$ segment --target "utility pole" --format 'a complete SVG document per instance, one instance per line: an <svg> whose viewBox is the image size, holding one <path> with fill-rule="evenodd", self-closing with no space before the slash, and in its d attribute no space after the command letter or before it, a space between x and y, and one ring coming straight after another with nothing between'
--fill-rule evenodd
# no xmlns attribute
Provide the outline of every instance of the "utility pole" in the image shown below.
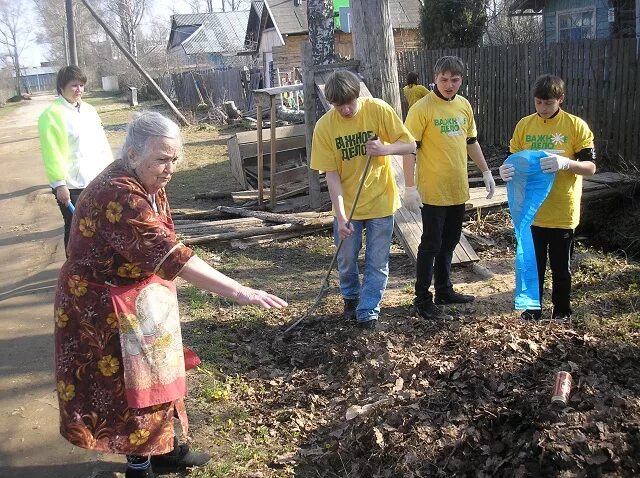
<svg viewBox="0 0 640 478"><path fill-rule="evenodd" d="M78 61L76 43L74 18L72 0L65 0L65 5L67 24L67 29L68 43L69 55L68 64L78 66Z"/></svg>
<svg viewBox="0 0 640 478"><path fill-rule="evenodd" d="M64 58L64 64L68 66L69 66L69 55L68 44L67 39L66 26L62 27L63 38Z"/></svg>

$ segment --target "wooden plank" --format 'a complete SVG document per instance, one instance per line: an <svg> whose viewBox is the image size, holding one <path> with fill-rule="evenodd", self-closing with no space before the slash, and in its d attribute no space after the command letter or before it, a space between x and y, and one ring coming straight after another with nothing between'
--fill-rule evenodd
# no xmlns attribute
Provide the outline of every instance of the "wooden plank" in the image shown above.
<svg viewBox="0 0 640 478"><path fill-rule="evenodd" d="M231 170L234 177L243 188L247 188L248 187L246 178L243 167L242 158L239 149L236 136L229 137L227 144L228 153L230 164Z"/></svg>
<svg viewBox="0 0 640 478"><path fill-rule="evenodd" d="M281 184L306 180L307 174L307 166L303 165L298 167L278 172L273 175L275 179L276 184Z"/></svg>
<svg viewBox="0 0 640 478"><path fill-rule="evenodd" d="M270 167L270 186L271 190L277 190L277 184L274 176L277 171L277 157L276 134L276 97L271 95L270 100L271 113L270 118L271 125L270 126L271 144ZM272 209L276 204L276 196L272 194L270 203Z"/></svg>
<svg viewBox="0 0 640 478"><path fill-rule="evenodd" d="M283 93L288 92L301 91L303 88L302 82L298 84L295 84L279 86L270 88L260 89L254 90L254 93L266 95L270 96L279 95Z"/></svg>
<svg viewBox="0 0 640 478"><path fill-rule="evenodd" d="M304 161L304 148L297 148L293 149L277 150L277 160L279 165L289 162L299 163L295 165L301 165ZM243 157L243 164L245 169L249 166L257 166L258 162L255 156ZM263 163L266 164L266 167L263 166L263 170L270 170L270 162L271 156L268 152L263 155Z"/></svg>
<svg viewBox="0 0 640 478"><path fill-rule="evenodd" d="M257 126L256 142L257 154L257 159L258 175L257 179L258 197L258 204L261 205L264 198L264 166L263 145L262 122L262 99L256 96Z"/></svg>
<svg viewBox="0 0 640 478"><path fill-rule="evenodd" d="M632 89L638 87L638 85L631 86L629 81L632 68L632 57L637 52L630 48L626 40L620 40L623 44L623 54L621 59L623 63L622 67L623 73L621 80L621 89L619 97L621 98L620 106L618 114L623 118L629 118L633 116L634 112L630 108L632 105L633 93ZM637 121L632 122L628 121L621 121L619 127L619 141L616 148L623 158L630 156L626 154L628 144L634 140L629 134L630 130L629 123L637 123ZM640 119L640 112L634 113L637 119Z"/></svg>
<svg viewBox="0 0 640 478"><path fill-rule="evenodd" d="M611 42L608 49L609 53L608 62L607 66L610 70L610 77L609 84L604 91L607 91L608 95L607 101L605 103L607 110L607 115L606 113L608 130L606 140L616 142L617 138L618 116L616 113L617 107L617 91L618 71L619 67L618 62L618 53L617 42Z"/></svg>
<svg viewBox="0 0 640 478"><path fill-rule="evenodd" d="M294 150L303 150L306 146L304 136L297 136L293 137L276 139L276 151L279 153L283 151ZM256 157L257 146L257 142L249 143L239 144L238 147L241 158L245 159L251 157ZM270 154L271 142L262 141L262 148L263 154Z"/></svg>
<svg viewBox="0 0 640 478"><path fill-rule="evenodd" d="M502 206L507 204L507 200L506 187L503 185L496 185L496 189L494 195L490 200L486 198L487 193L485 187L480 187L470 188L470 198L466 204L466 210Z"/></svg>
<svg viewBox="0 0 640 478"><path fill-rule="evenodd" d="M640 88L636 87L640 84L640 55L636 54L635 60L632 59L630 66L633 72L631 76L630 84L636 86L632 86L633 92L629 99L630 103L634 106L630 106L636 115L636 121L627 121L627 124L631 126L630 132L632 141L630 142L626 160L639 167L640 163L640 121L637 121L637 116L640 111Z"/></svg>
<svg viewBox="0 0 640 478"><path fill-rule="evenodd" d="M599 184L616 184L627 181L629 177L623 174L618 173L614 172L603 172L601 173L597 173L592 176L584 177L584 182L591 182Z"/></svg>
<svg viewBox="0 0 640 478"><path fill-rule="evenodd" d="M407 255L416 263L417 259L417 251L421 240L422 232L422 221L421 216L413 213L402 206L395 214L394 231L398 239L402 244ZM466 244L459 243L454 252L453 264L469 262L478 260L477 256L470 245L465 240ZM396 178L401 179L403 175L401 162L402 156L392 156L391 162Z"/></svg>
<svg viewBox="0 0 640 478"><path fill-rule="evenodd" d="M276 139L286 138L305 135L305 129L304 125L297 125L281 126L276 128ZM237 140L240 145L248 143L252 144L257 142L257 131L247 131L245 132L240 132L236 134ZM270 141L270 137L269 139L263 139L264 142Z"/></svg>
<svg viewBox="0 0 640 478"><path fill-rule="evenodd" d="M316 104L317 100L315 82L315 72L312 70L313 62L310 42L304 42L301 47L301 51L304 65L303 71L304 99L305 103L304 114L305 122L304 126L308 173L308 206L317 210L322 206L321 201L321 191L319 183L319 172L311 168L311 160L312 140L316 122Z"/></svg>

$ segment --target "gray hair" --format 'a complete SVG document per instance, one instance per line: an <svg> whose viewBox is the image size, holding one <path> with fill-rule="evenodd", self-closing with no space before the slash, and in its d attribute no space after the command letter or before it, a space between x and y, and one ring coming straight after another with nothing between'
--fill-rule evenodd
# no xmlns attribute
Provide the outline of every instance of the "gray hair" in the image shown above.
<svg viewBox="0 0 640 478"><path fill-rule="evenodd" d="M134 115L127 127L127 134L121 152L121 159L125 167L131 172L139 165L142 159L148 151L150 140L156 137L162 137L178 140L178 156L181 160L183 156L182 141L180 128L176 123L159 113L155 112L141 112ZM134 153L131 158L129 153Z"/></svg>

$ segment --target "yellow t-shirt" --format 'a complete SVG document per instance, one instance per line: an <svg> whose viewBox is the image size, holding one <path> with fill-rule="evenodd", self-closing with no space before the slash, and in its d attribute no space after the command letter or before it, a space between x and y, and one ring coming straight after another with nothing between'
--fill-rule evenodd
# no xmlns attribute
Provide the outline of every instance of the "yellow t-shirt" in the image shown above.
<svg viewBox="0 0 640 478"><path fill-rule="evenodd" d="M570 159L575 159L575 154L584 149L594 147L594 137L586 122L579 118L561 110L556 116L545 120L536 113L522 118L517 124L510 142L510 151L514 153L524 150L544 150L553 151ZM558 171L551 190L546 199L539 209L534 220L533 224L541 227L554 228L573 229L578 225L580 217L580 202L582 191L582 176L568 171Z"/></svg>
<svg viewBox="0 0 640 478"><path fill-rule="evenodd" d="M414 104L420 99L425 96L431 92L423 85L415 84L417 85L407 85L403 88L403 92L409 107L409 108Z"/></svg>
<svg viewBox="0 0 640 478"><path fill-rule="evenodd" d="M376 134L382 142L389 144L398 141L410 143L415 140L403 125L396 113L389 105L380 99L367 97L358 99L358 110L353 118L344 118L333 108L323 115L317 122L313 136L311 156L311 169L323 171L338 171L341 180L345 210L349 215L367 160L366 145L369 134ZM389 156L372 157L371 165L352 218L360 220L385 217L393 214L400 206L394 175Z"/></svg>
<svg viewBox="0 0 640 478"><path fill-rule="evenodd" d="M424 204L439 206L446 206L464 204L469 198L469 191L467 167L467 139L478 136L471 106L465 98L457 95L450 101L444 100L436 94L429 94L420 100L409 110L405 124L411 134L421 143L417 153L416 187Z"/></svg>

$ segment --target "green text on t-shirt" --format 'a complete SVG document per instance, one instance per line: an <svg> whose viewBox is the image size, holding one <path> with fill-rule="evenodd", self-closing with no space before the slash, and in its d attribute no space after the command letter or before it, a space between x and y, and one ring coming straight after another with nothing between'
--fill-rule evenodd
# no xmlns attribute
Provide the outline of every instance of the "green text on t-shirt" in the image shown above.
<svg viewBox="0 0 640 478"><path fill-rule="evenodd" d="M567 136L563 135L559 133L554 134L543 134L537 135L529 134L525 134L525 143L529 145L529 149L535 150L548 149L562 149L557 147L560 145L565 145L567 142Z"/></svg>
<svg viewBox="0 0 640 478"><path fill-rule="evenodd" d="M434 119L434 125L441 130L439 131L443 134L460 131L462 127L466 124L466 118L462 117L457 118L438 118Z"/></svg>

